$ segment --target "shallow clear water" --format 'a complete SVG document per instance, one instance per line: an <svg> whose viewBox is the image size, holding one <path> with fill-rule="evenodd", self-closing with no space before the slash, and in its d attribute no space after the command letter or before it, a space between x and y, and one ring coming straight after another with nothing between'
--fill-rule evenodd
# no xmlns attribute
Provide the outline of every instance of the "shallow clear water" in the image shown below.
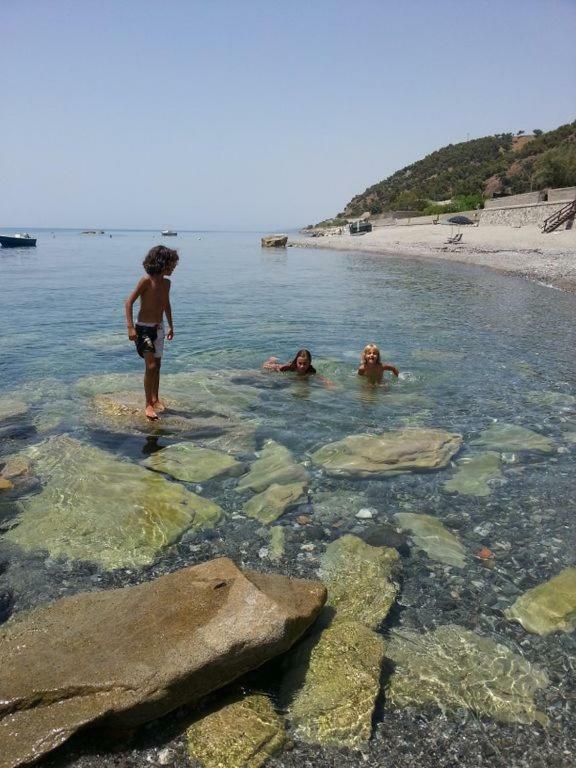
<svg viewBox="0 0 576 768"><path fill-rule="evenodd" d="M253 388L258 398L244 409L245 418L257 418L256 448L270 437L290 448L298 461L307 461L310 451L351 434L413 426L438 427L463 435L462 457L471 452L470 442L495 421L525 426L553 440L552 453L502 451L502 478L492 483L489 496L465 496L447 492L443 483L454 475L454 467L430 474L410 474L379 480L353 481L312 473L310 502L279 520L293 532L281 571L313 576L325 541L345 531L365 535L399 511L434 514L459 536L470 558L464 572L435 563L413 547L405 560L400 623L418 630L453 621L507 643L548 670L552 685L541 703L567 739L570 720L564 709L574 680L568 661L575 648L571 636L534 637L503 617L503 611L520 593L574 563L576 497L573 480L576 415L570 396L576 395L576 297L521 280L455 264L309 249L261 250L258 233L184 233L166 243L179 249L180 263L173 276L172 299L176 336L165 352L164 374L209 370L228 387ZM126 336L122 302L140 276L143 256L159 239L153 232L112 232L113 236L82 236L76 231L40 232L36 250L0 250L0 396L19 397L33 407L27 416L0 424L0 458L63 432L116 454L138 460L149 451L153 435L113 429L84 420L76 381L88 375L141 373L142 364ZM0 541L0 553L8 562L3 577L13 596L14 611L84 588L139 580L131 570L110 577L97 568L56 561L41 553L23 554ZM245 564L260 564L259 551L267 542L257 521L234 519L242 504L230 483L209 483L201 492L221 504L226 514L216 536L192 537L165 550L151 572L155 573L218 553L229 554ZM317 381L297 381L289 375L258 373L262 361L272 353L287 361L299 347L311 348L317 369L335 384L329 389ZM354 374L362 347L375 340L387 359L401 370L401 378L385 387L368 387ZM339 520L319 518L319 526L297 526L294 518L303 511L314 517L314 497L326 491L357 494L359 504ZM38 492L38 486L5 493L1 509L8 528L13 522L19 499ZM496 553L492 568L473 556L483 545ZM151 449L180 439L159 429ZM374 520L359 522L354 513L365 505L374 509ZM311 541L315 550L300 548Z"/></svg>

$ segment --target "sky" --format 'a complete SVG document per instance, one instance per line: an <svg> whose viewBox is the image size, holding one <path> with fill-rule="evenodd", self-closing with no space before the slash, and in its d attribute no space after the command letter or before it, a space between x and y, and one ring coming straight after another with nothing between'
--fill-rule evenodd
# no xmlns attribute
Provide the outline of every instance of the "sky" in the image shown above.
<svg viewBox="0 0 576 768"><path fill-rule="evenodd" d="M0 90L0 226L273 230L302 226L339 213L354 195L406 165L447 144L496 133L553 129L576 118L576 0L237 0L0 0Z"/></svg>

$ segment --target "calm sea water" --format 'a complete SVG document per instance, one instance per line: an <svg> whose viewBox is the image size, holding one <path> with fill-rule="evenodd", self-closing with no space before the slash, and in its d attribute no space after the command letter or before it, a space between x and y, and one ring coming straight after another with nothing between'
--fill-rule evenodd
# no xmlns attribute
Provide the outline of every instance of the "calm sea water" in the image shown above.
<svg viewBox="0 0 576 768"><path fill-rule="evenodd" d="M258 233L185 233L164 242L179 249L180 263L173 276L172 301L176 333L164 356L164 372L240 370L253 373L271 353L287 361L300 346L311 348L318 370L336 384L331 390L314 381L306 385L279 374L275 388L265 388L258 409L258 442L272 437L288 446L303 461L312 449L348 434L418 424L460 432L466 445L497 420L527 427L551 438L555 447L551 454L504 455L503 476L487 497L462 497L443 490L448 471L426 475L408 475L381 481L324 481L315 475L316 489L362 493L377 512L375 523L393 522L394 512L411 511L437 515L457 532L471 556L469 570L439 579L433 563L420 555L406 558L402 622L422 629L452 620L512 645L550 671L552 683L545 706L563 711L573 680L568 661L574 647L566 637L538 638L505 620L502 611L522 592L574 563L576 497L573 480L576 425L576 408L557 395L576 395L576 297L532 283L453 263L386 258L368 254L301 249L261 250ZM47 407L53 391L61 418L45 432L9 430L2 434L0 457L58 432L79 431L66 417L66 398L75 398L73 386L61 392L57 383L71 384L89 374L140 372L143 366L126 337L123 301L142 274L141 259L160 238L153 232L120 231L104 236L84 236L75 231L42 231L35 250L0 250L0 396L42 392L34 407ZM57 595L45 586L50 582L43 559L27 562L14 563L15 610ZM387 360L399 367L402 376L387 388L367 388L355 374L361 350L371 340L379 344ZM221 551L258 564L258 524L236 533L230 520L230 539L222 536ZM97 440L111 451L137 456L146 438L125 442L81 432L80 438ZM318 564L316 555L300 553L301 533L287 570L313 576ZM488 570L472 555L485 545L497 553L496 567ZM233 494L222 493L216 500L233 513ZM68 591L85 587L84 577L71 575ZM364 525L351 518L342 529L361 533ZM321 552L324 533L316 531L315 547ZM399 404L396 394L419 396Z"/></svg>

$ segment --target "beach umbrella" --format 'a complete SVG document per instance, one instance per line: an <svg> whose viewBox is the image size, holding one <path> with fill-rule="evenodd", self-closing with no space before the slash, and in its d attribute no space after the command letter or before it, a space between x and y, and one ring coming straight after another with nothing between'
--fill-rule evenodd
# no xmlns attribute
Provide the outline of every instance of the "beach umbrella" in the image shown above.
<svg viewBox="0 0 576 768"><path fill-rule="evenodd" d="M447 220L448 223L462 225L473 225L475 222L465 216L461 215L454 215Z"/></svg>

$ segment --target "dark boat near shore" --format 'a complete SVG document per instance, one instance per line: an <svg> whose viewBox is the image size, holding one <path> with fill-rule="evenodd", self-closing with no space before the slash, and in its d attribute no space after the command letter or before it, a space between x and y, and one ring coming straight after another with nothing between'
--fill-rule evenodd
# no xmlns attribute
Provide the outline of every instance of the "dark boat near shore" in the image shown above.
<svg viewBox="0 0 576 768"><path fill-rule="evenodd" d="M37 239L32 237L28 233L22 234L18 233L10 236L0 235L0 245L5 248L10 248L29 247L36 246Z"/></svg>
<svg viewBox="0 0 576 768"><path fill-rule="evenodd" d="M176 231L172 230L163 230L161 233L162 236L177 236L178 233Z"/></svg>
<svg viewBox="0 0 576 768"><path fill-rule="evenodd" d="M351 235L362 234L372 231L372 224L368 222L364 221L356 221L349 224L349 231Z"/></svg>

